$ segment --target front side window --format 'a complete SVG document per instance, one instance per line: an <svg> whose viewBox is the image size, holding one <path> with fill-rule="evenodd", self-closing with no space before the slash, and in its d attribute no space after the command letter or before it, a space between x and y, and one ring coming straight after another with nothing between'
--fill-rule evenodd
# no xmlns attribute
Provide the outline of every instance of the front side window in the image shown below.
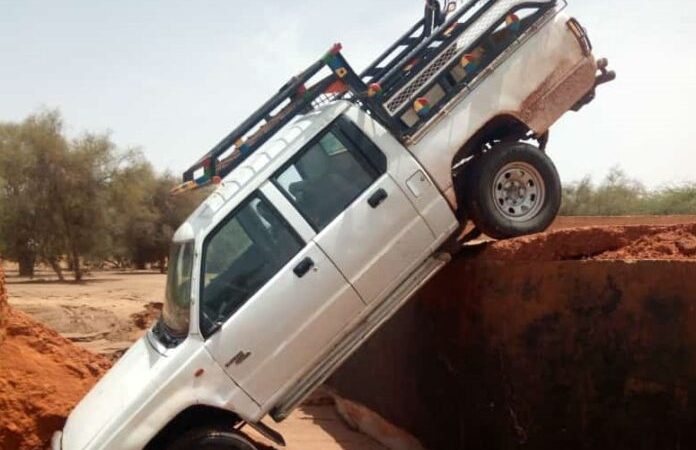
<svg viewBox="0 0 696 450"><path fill-rule="evenodd" d="M322 230L345 209L378 178L384 169L379 167L350 139L339 128L333 127L330 131L311 144L277 174L273 181L313 227L317 231Z"/></svg>
<svg viewBox="0 0 696 450"><path fill-rule="evenodd" d="M230 215L204 242L203 254L201 308L201 329L204 335L208 336L238 310L242 306L303 248L304 244L274 208L260 195L254 194Z"/></svg>

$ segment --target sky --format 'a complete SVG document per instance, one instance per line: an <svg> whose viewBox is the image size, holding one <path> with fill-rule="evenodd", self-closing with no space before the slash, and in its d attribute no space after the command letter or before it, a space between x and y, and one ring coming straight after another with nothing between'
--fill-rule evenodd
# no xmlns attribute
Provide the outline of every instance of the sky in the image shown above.
<svg viewBox="0 0 696 450"><path fill-rule="evenodd" d="M365 67L422 15L423 0L306 0L228 1L131 0L109 1L83 0L0 0L0 121L19 121L42 108L60 108L72 137L86 131L108 131L121 148L139 147L156 168L180 173L200 157L296 73L321 56L335 42L343 42L344 53L357 71ZM552 128L549 151L566 183L589 175L598 182L616 165L651 188L696 181L696 145L691 141L696 125L691 106L696 97L696 0L569 0L569 11L587 28L598 56L606 56L618 74L618 81L599 88L597 100L579 113L568 113Z"/></svg>

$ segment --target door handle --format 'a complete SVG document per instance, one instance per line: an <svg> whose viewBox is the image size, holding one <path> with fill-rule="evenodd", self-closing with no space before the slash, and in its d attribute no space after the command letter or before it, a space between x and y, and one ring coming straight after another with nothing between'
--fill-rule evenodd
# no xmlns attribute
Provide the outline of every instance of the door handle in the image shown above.
<svg viewBox="0 0 696 450"><path fill-rule="evenodd" d="M297 277L301 278L309 272L315 265L314 261L311 258L307 257L300 262L293 270L293 271Z"/></svg>
<svg viewBox="0 0 696 450"><path fill-rule="evenodd" d="M385 201L388 197L388 193L383 189L381 188L371 195L368 200L368 203L373 209L376 208Z"/></svg>

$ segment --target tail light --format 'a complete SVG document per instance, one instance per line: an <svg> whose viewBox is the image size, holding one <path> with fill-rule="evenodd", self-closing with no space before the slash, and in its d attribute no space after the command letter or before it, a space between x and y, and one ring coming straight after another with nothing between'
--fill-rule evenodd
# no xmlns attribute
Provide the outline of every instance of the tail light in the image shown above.
<svg viewBox="0 0 696 450"><path fill-rule="evenodd" d="M582 49L585 56L589 56L592 51L592 44L586 31L575 18L568 19L567 26L571 31L578 41Z"/></svg>

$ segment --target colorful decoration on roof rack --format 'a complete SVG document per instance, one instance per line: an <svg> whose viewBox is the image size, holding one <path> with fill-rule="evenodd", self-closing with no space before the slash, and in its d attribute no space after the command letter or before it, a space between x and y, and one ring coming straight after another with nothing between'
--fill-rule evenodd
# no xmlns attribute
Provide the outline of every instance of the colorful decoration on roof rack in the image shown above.
<svg viewBox="0 0 696 450"><path fill-rule="evenodd" d="M343 60L340 56L340 52L342 48L341 44L335 44L329 52L324 56L323 60L326 65L340 78L345 78L346 75L347 77L348 71L344 64Z"/></svg>
<svg viewBox="0 0 696 450"><path fill-rule="evenodd" d="M418 64L419 60L418 58L411 60L408 64L404 66L403 70L404 72L408 72L410 71Z"/></svg>
<svg viewBox="0 0 696 450"><path fill-rule="evenodd" d="M336 80L325 89L324 93L327 94L341 94L347 91L348 90L348 86L341 80Z"/></svg>
<svg viewBox="0 0 696 450"><path fill-rule="evenodd" d="M443 35L448 38L456 31L459 25L459 23L453 23L448 29L444 31Z"/></svg>
<svg viewBox="0 0 696 450"><path fill-rule="evenodd" d="M292 98L292 102L303 98L306 97L307 93L307 89L305 85L303 84L299 86L295 94Z"/></svg>
<svg viewBox="0 0 696 450"><path fill-rule="evenodd" d="M422 118L426 117L431 111L431 106L428 100L423 97L419 97L421 98L416 99L413 107L418 116Z"/></svg>
<svg viewBox="0 0 696 450"><path fill-rule="evenodd" d="M236 147L243 156L246 156L251 153L251 147L243 139L239 139L235 144Z"/></svg>
<svg viewBox="0 0 696 450"><path fill-rule="evenodd" d="M478 71L480 67L482 58L485 52L485 51L482 47L478 47L473 51L464 55L461 59L460 62L461 67L467 72L467 75L471 75Z"/></svg>
<svg viewBox="0 0 696 450"><path fill-rule="evenodd" d="M195 181L187 181L176 186L170 190L170 196L176 196L196 189L199 187Z"/></svg>
<svg viewBox="0 0 696 450"><path fill-rule="evenodd" d="M515 32L518 32L521 28L521 23L519 17L515 14L509 14L506 18L506 24L509 29Z"/></svg>
<svg viewBox="0 0 696 450"><path fill-rule="evenodd" d="M381 95L383 91L381 85L378 83L373 83L369 85L368 90L368 97L372 98L381 96Z"/></svg>
<svg viewBox="0 0 696 450"><path fill-rule="evenodd" d="M189 181L180 184L176 186L170 190L170 196L175 196L180 195L187 192L193 191L212 184L217 185L221 183L221 178L217 176L212 177L205 175L195 180Z"/></svg>

